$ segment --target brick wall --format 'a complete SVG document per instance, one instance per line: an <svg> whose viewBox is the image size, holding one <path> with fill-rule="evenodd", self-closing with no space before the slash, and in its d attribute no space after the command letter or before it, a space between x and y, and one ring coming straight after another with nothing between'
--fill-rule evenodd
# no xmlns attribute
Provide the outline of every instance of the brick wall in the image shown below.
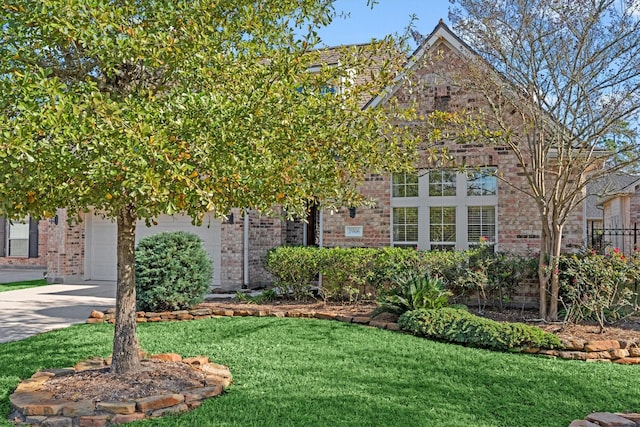
<svg viewBox="0 0 640 427"><path fill-rule="evenodd" d="M48 280L54 282L60 282L64 280L82 280L84 275L85 237L85 223L81 222L84 218L84 213L78 213L80 221L74 220L71 224L68 223L69 214L65 208L57 210L58 224L50 224L47 249L47 262Z"/></svg>
<svg viewBox="0 0 640 427"><path fill-rule="evenodd" d="M363 194L375 201L375 207L357 207L355 218L350 218L348 208L342 208L333 213L325 210L323 217L323 246L329 247L333 246L350 247L381 247L390 245L391 210L390 205L390 175L373 174L368 176L360 189ZM345 237L345 226L363 226L362 237Z"/></svg>
<svg viewBox="0 0 640 427"><path fill-rule="evenodd" d="M234 220L233 224L226 222L221 225L221 286L226 289L240 289L243 283L243 249L244 245L243 241L244 225L242 210L234 209L233 211Z"/></svg>

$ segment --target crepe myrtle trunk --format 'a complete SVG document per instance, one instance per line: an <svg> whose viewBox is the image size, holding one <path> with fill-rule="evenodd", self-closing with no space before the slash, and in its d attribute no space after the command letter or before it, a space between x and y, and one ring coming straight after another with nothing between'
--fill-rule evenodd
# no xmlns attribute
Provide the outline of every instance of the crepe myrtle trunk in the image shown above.
<svg viewBox="0 0 640 427"><path fill-rule="evenodd" d="M135 330L136 326L135 254L135 237L136 215L134 205L127 205L119 211L117 222L117 283L115 327L112 360L111 372L115 374L124 374L139 371L141 367L138 342Z"/></svg>

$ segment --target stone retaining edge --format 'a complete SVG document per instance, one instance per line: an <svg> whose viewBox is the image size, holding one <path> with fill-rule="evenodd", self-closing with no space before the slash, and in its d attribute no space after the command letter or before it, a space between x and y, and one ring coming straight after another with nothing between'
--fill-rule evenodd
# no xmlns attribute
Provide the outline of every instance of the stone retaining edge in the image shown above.
<svg viewBox="0 0 640 427"><path fill-rule="evenodd" d="M121 424L148 418L157 418L169 414L185 412L196 408L201 405L203 400L221 395L233 381L228 367L210 362L208 357L200 356L183 359L180 355L171 352L152 356L147 360L152 359L186 363L200 370L206 374L204 386L169 394L155 395L126 402L99 402L92 400L53 400L51 394L41 391L43 384L51 378L64 376L83 371L104 368L110 366L110 358L97 357L77 363L73 368L53 369L44 369L33 374L31 378L22 381L10 397L12 409L9 420L16 425L44 426L79 426L104 427Z"/></svg>

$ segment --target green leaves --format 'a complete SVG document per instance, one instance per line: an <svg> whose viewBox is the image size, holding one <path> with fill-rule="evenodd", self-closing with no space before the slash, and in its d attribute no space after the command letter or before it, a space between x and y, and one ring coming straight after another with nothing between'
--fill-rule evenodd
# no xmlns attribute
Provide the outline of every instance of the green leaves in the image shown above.
<svg viewBox="0 0 640 427"><path fill-rule="evenodd" d="M196 218L208 209L222 216L234 207L247 207L269 213L278 204L290 215L303 215L308 200L317 200L327 205L356 205L364 201L356 189L366 173L410 168L416 141L408 132L393 128L392 122L404 113L393 108L361 110L363 103L389 84L401 57L396 54L391 39L373 45L329 51L316 50L315 26L329 22L333 14L332 1L216 2L191 2L45 0L36 8L25 0L16 0L0 10L3 22L0 64L0 148L12 161L0 165L2 211L17 216L49 212L58 207L83 209L91 205L113 217L125 203L136 207L136 217L150 219L161 213L183 212ZM25 193L32 189L45 195L26 208ZM309 24L308 33L298 35L291 25L303 26ZM385 58L386 69L379 69L380 58ZM329 84L337 90L326 94Z"/></svg>

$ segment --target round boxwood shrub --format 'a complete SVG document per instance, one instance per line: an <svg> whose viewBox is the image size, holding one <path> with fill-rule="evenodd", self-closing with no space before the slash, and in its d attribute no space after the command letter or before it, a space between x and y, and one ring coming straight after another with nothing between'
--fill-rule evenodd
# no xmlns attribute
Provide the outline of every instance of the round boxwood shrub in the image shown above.
<svg viewBox="0 0 640 427"><path fill-rule="evenodd" d="M135 255L136 265L136 282L137 304L138 310L149 311L161 311L185 309L202 302L211 285L212 275L212 267L210 258L198 236L192 233L180 232L164 232L142 239L138 244Z"/></svg>

